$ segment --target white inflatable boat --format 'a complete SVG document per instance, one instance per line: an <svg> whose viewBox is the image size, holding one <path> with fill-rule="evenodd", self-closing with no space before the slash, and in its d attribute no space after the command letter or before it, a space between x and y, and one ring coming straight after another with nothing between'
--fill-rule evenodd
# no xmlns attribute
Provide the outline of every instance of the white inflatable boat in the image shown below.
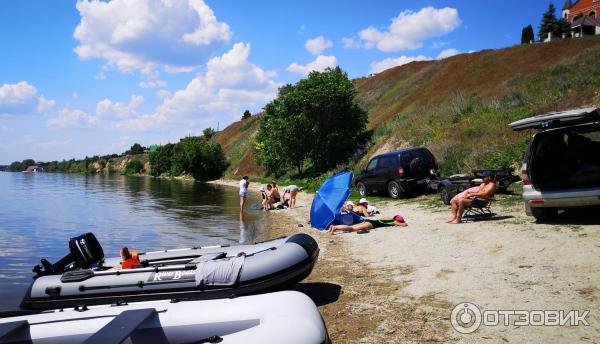
<svg viewBox="0 0 600 344"><path fill-rule="evenodd" d="M0 343L86 343L90 344L131 343L271 343L330 343L325 325L315 305L309 297L296 291L284 291L274 293L227 299L186 301L174 302L165 300L133 303L126 305L108 305L49 311L29 315L0 318Z"/></svg>

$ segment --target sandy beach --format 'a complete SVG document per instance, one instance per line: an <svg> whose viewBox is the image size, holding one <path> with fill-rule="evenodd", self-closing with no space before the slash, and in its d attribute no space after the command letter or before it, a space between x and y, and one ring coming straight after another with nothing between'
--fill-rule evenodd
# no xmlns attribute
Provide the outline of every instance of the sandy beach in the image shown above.
<svg viewBox="0 0 600 344"><path fill-rule="evenodd" d="M407 200L391 200L377 203L382 219L401 213L408 221L409 227L392 227L375 229L365 234L350 233L329 235L310 228L309 213L312 195L300 191L297 208L271 211L266 214L266 230L263 239L302 231L317 239L321 249L319 260L311 276L295 288L314 298L325 320L334 343L421 343L426 342L491 343L600 343L600 269L596 263L600 253L600 226L597 218L585 220L577 215L565 218L553 224L537 224L523 212L522 203L504 202L501 194L493 209L497 215L491 220L453 225L444 223L449 219L449 208L436 200L434 194ZM450 322L451 309L464 302L474 303L482 310L589 310L586 320L590 326L515 326L513 317L507 327L501 318L498 326L481 325L474 333L462 334L453 329ZM220 185L237 185L235 181L219 181Z"/></svg>

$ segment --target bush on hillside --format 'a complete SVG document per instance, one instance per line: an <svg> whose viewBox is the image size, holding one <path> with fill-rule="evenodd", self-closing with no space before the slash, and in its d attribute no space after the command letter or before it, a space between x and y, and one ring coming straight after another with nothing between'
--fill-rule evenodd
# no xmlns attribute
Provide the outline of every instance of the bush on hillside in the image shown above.
<svg viewBox="0 0 600 344"><path fill-rule="evenodd" d="M264 115L261 119L256 146L259 163L266 167L268 173L278 175L294 168L299 175L303 174L307 165L311 165L314 173L323 173L341 163L345 163L367 139L366 129L367 113L354 101L357 91L345 72L338 67L321 72L312 71L308 77L293 85L286 85L284 90L280 90L278 98L266 105Z"/></svg>
<svg viewBox="0 0 600 344"><path fill-rule="evenodd" d="M125 169L125 174L135 174L140 173L143 169L143 165L141 161L137 159L132 159L134 160L129 161L126 166Z"/></svg>
<svg viewBox="0 0 600 344"><path fill-rule="evenodd" d="M209 127L203 130L203 136L206 140L210 140L216 133L216 132L213 128Z"/></svg>

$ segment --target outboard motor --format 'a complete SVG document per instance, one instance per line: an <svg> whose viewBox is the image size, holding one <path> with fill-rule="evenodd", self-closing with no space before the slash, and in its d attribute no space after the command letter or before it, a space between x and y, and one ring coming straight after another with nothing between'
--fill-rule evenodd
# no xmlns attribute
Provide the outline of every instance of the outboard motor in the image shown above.
<svg viewBox="0 0 600 344"><path fill-rule="evenodd" d="M82 235L69 239L69 247L70 253L53 264L45 259L41 259L41 265L36 265L32 271L37 274L34 278L46 275L60 274L64 272L67 267L72 264L72 268L78 268L87 269L93 264L98 264L104 259L104 253L100 244L93 233L89 232Z"/></svg>

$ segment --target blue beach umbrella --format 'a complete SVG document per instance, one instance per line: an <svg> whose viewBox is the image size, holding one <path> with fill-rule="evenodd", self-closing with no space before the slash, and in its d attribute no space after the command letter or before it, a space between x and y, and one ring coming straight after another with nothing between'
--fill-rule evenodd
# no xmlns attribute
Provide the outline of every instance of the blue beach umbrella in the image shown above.
<svg viewBox="0 0 600 344"><path fill-rule="evenodd" d="M311 207L310 218L312 227L321 230L326 230L340 212L342 207L349 196L353 175L350 171L335 174L326 180L317 191L313 200Z"/></svg>

